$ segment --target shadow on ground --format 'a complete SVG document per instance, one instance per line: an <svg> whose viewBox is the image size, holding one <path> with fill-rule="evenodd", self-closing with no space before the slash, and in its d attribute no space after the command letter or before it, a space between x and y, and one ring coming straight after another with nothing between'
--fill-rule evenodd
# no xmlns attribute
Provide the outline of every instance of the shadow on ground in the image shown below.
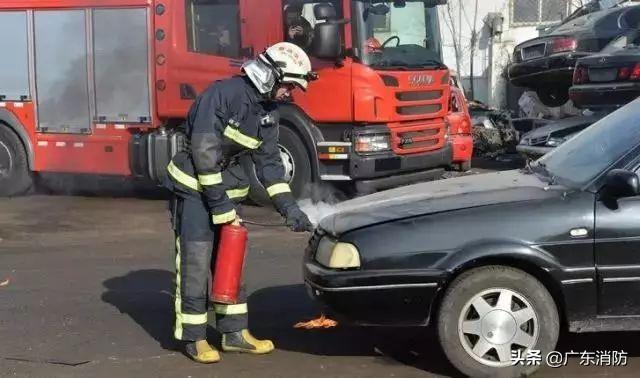
<svg viewBox="0 0 640 378"><path fill-rule="evenodd" d="M174 318L173 311L173 284L174 274L165 270L141 270L131 272L124 276L111 278L102 283L106 289L102 296L103 301L116 307L121 313L126 314L160 344L163 349L175 350L176 344L172 336L172 327Z"/></svg>
<svg viewBox="0 0 640 378"><path fill-rule="evenodd" d="M256 336L273 340L278 349L321 356L381 356L380 362L386 364L406 364L434 374L451 376L455 372L438 346L436 337L431 330L420 328L380 328L360 327L341 324L336 328L327 330L301 330L292 328L296 322L313 318L320 314L322 309L308 297L304 285L290 285L265 288L255 292L249 297L250 319L250 327ZM166 350L177 350L177 343L172 339L173 313L173 273L163 270L140 270L104 281L105 292L102 296L103 301L116 307L120 312L129 316ZM217 341L218 336L212 328L209 333L211 342Z"/></svg>
<svg viewBox="0 0 640 378"><path fill-rule="evenodd" d="M258 336L273 339L279 349L316 355L327 356L382 356L383 363L395 364L400 363L412 366L434 374L451 376L455 376L455 370L448 362L438 343L435 333L429 328L405 328L361 327L344 324L332 329L310 330L293 329L293 325L298 322L315 318L322 312L322 308L308 297L304 285L289 285L262 289L255 292L250 296L249 304L251 309L250 324Z"/></svg>

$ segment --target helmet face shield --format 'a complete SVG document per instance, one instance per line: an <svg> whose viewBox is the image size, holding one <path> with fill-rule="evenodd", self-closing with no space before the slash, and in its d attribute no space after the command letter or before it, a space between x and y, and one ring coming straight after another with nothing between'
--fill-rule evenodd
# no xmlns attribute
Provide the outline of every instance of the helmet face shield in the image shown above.
<svg viewBox="0 0 640 378"><path fill-rule="evenodd" d="M252 82L261 94L268 94L274 89L276 82L276 77L273 69L263 62L259 60L249 60L242 67L242 69Z"/></svg>

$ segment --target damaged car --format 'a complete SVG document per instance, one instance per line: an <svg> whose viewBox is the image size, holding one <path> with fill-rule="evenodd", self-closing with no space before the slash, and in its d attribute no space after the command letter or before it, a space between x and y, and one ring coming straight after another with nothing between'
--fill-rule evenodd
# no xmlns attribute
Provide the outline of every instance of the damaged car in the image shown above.
<svg viewBox="0 0 640 378"><path fill-rule="evenodd" d="M552 107L561 106L569 100L569 89L572 84L573 73L577 60L601 51L607 44L617 37L637 28L640 20L640 6L616 7L595 12L573 19L553 29L546 35L519 44L514 50L512 63L507 70L510 82L517 86L530 88L535 91L543 104Z"/></svg>
<svg viewBox="0 0 640 378"><path fill-rule="evenodd" d="M640 330L640 225L640 111L640 100L636 100L592 125L525 169L464 177L419 184L378 193L342 203L335 213L322 219L310 241L303 262L304 278L311 296L325 304L336 319L367 325L433 325L437 330L439 342L451 363L467 376L520 376L530 374L539 367L514 363L513 357L539 350L542 356L554 350L561 328L573 332Z"/></svg>
<svg viewBox="0 0 640 378"><path fill-rule="evenodd" d="M576 107L588 109L600 109L615 108L625 105L640 96L640 31L635 31L616 39L600 53L589 57L578 60L574 73L573 84L569 92L570 97Z"/></svg>
<svg viewBox="0 0 640 378"><path fill-rule="evenodd" d="M605 113L597 113L587 116L577 116L551 122L546 125L535 129L523 135L516 149L523 156L530 159L536 159L546 154L570 139L578 133L604 117Z"/></svg>

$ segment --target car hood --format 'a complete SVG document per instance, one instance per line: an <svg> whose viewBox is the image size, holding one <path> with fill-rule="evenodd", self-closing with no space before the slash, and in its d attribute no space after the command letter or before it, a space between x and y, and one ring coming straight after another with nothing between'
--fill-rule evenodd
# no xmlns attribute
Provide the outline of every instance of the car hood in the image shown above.
<svg viewBox="0 0 640 378"><path fill-rule="evenodd" d="M524 142L533 139L537 139L553 135L558 132L563 135L567 135L583 129L603 118L604 114L596 114L598 115L586 116L580 116L568 118L550 123L550 124L537 128L522 136L521 141Z"/></svg>
<svg viewBox="0 0 640 378"><path fill-rule="evenodd" d="M510 171L468 176L417 184L377 193L341 203L337 205L334 213L322 219L319 226L323 230L335 236L360 228L386 222L412 217L447 211L490 205L547 198L555 194L547 189L547 184L534 175L515 170Z"/></svg>

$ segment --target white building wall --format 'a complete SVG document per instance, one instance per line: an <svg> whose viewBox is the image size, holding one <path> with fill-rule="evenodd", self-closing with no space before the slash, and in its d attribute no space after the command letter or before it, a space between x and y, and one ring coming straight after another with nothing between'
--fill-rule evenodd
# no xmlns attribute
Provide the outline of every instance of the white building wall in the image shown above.
<svg viewBox="0 0 640 378"><path fill-rule="evenodd" d="M514 47L523 42L539 35L537 26L510 27L510 0L478 0L478 9L476 29L479 37L474 56L474 74L476 86L476 91L475 99L500 108L506 106L506 94L507 82L503 74L511 59ZM470 62L472 58L470 48L476 0L449 0L452 13L453 23L447 12L446 6L439 6L441 29L443 41L443 52L445 63L452 68L456 68L456 59L451 28L455 29L462 52L459 75L465 84L465 88L469 93L470 69ZM496 37L491 37L490 28L485 22L488 13L500 13L503 17L503 33Z"/></svg>

